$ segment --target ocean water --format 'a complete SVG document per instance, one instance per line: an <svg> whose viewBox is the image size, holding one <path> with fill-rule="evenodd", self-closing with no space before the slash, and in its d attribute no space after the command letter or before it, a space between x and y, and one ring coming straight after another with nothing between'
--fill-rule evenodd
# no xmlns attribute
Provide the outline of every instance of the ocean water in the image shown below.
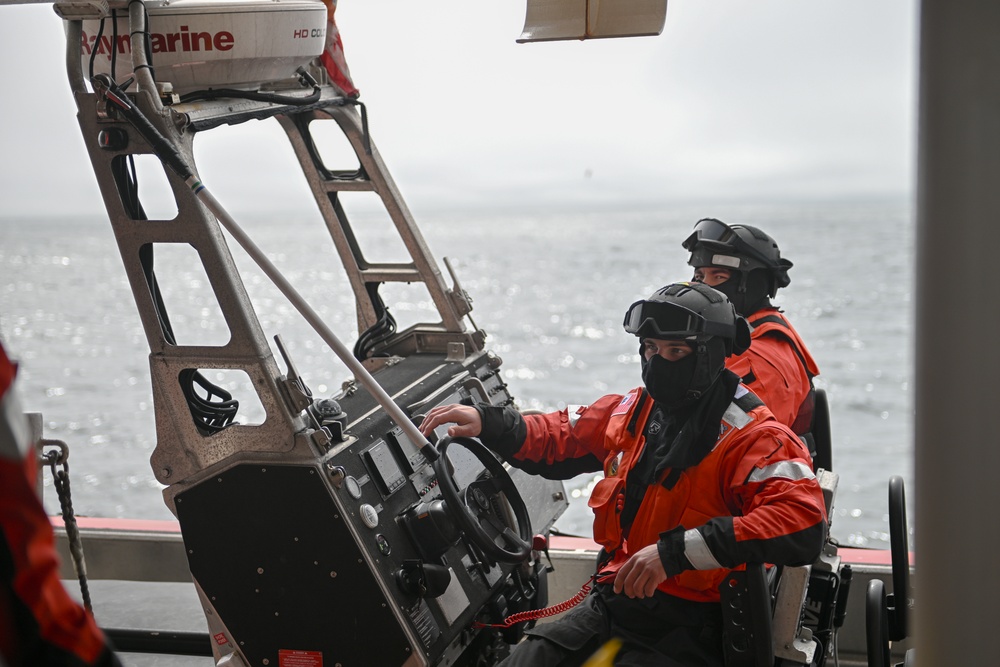
<svg viewBox="0 0 1000 667"><path fill-rule="evenodd" d="M624 308L666 283L691 277L680 242L699 218L707 216L759 226L776 238L785 256L794 261L790 284L776 299L808 344L822 371L817 383L827 391L832 414L835 471L841 475L831 532L842 544L888 548L887 481L896 473L906 480L911 532L918 518L913 515L912 408L913 210L906 201L683 205L647 210L589 210L575 213L423 212L416 217L434 257L449 257L462 286L473 299L472 319L488 333L487 345L502 358L504 375L520 407L546 410L590 402L607 393L621 393L640 384L636 339L620 329ZM68 442L74 506L78 515L170 519L148 461L156 442L146 343L111 229L102 214L75 218L0 218L0 338L21 364L19 388L27 410L43 413L46 437ZM345 276L316 215L255 214L235 217L348 346L355 341L353 302ZM350 373L234 244L230 243L267 337L279 332L314 395L332 395ZM156 266L175 327L204 342L224 340L201 274L188 259L165 257ZM427 292L393 285L382 291L401 327L433 315ZM556 526L566 533L589 535L590 520L585 498L594 478L587 475L566 482L572 505ZM373 261L401 259L401 251L384 219L361 219L360 241L378 252ZM46 478L46 508L59 511L50 479ZM255 406L247 404L239 420L253 423Z"/></svg>

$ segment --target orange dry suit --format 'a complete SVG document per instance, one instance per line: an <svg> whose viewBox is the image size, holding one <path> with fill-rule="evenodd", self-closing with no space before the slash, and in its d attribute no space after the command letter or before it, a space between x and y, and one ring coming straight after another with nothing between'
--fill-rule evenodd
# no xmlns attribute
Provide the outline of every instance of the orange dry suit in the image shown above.
<svg viewBox="0 0 1000 667"><path fill-rule="evenodd" d="M798 436L807 433L812 425L813 409L815 399L812 379L820 373L818 367L801 338L784 315L777 308L767 307L753 313L746 319L751 327L751 347L741 355L728 357L725 367L738 375L741 379L768 407L778 421L790 427Z"/></svg>
<svg viewBox="0 0 1000 667"><path fill-rule="evenodd" d="M663 483L672 470L666 469L657 481L649 483L625 538L620 518L629 481L629 473L644 451L646 425L654 403L643 389L634 389L629 394L605 396L590 406L543 415L505 416L504 433L495 436L498 417L489 415L490 408L479 405L484 418L484 443L498 451L514 466L552 478L568 478L586 469L604 470L606 476L594 488L589 503L595 513L594 537L611 555L601 572L614 573L637 550L656 543L668 577L658 588L669 595L700 602L719 602L718 585L729 570L749 561L796 566L813 562L819 555L826 533L826 516L822 492L809 464L809 455L800 440L769 411L754 394L738 384L734 398L723 416L714 448L697 464L678 473L670 490Z"/></svg>
<svg viewBox="0 0 1000 667"><path fill-rule="evenodd" d="M29 436L27 423L13 389L16 368L0 345L0 664L10 667L32 667L44 665L54 667L115 666L121 664L108 648L103 635L91 616L67 594L59 578L59 567L51 525L34 487L36 472L35 450Z"/></svg>

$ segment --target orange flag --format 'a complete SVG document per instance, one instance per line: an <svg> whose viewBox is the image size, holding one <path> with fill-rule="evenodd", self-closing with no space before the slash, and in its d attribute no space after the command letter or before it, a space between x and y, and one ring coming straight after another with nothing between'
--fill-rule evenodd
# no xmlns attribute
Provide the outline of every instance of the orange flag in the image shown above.
<svg viewBox="0 0 1000 667"><path fill-rule="evenodd" d="M353 82L351 78L344 54L343 46L339 31L335 22L335 14L338 0L323 0L327 7L328 13L325 49L320 59L332 81L336 85L349 97L358 97L360 92Z"/></svg>

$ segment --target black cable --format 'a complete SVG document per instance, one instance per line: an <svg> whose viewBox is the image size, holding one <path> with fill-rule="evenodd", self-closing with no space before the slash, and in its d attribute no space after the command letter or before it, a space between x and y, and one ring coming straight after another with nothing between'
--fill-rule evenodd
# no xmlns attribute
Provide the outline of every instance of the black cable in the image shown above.
<svg viewBox="0 0 1000 667"><path fill-rule="evenodd" d="M165 137L137 106L129 95L107 74L98 74L91 80L96 90L101 91L108 103L109 111L128 121L137 132L148 142L163 165L168 167L185 181L194 175L178 147Z"/></svg>
<svg viewBox="0 0 1000 667"><path fill-rule="evenodd" d="M232 394L215 385L205 378L197 369L186 369L179 374L183 394L186 399L193 418L198 429L204 435L209 435L220 431L233 423L239 407L239 401L232 398ZM198 386L205 392L205 396L201 396L197 392Z"/></svg>
<svg viewBox="0 0 1000 667"><path fill-rule="evenodd" d="M118 38L117 29L117 10L113 8L111 12L112 24L112 37L111 52L110 69L112 78L116 78L116 63Z"/></svg>
<svg viewBox="0 0 1000 667"><path fill-rule="evenodd" d="M387 312L382 312L375 308L378 314L376 322L370 327L359 335L355 348L358 354L360 354L359 360L370 356L370 351L379 341L383 340L394 331L394 323Z"/></svg>
<svg viewBox="0 0 1000 667"><path fill-rule="evenodd" d="M373 325L361 333L353 349L354 357L361 361L370 357L374 348L387 340L396 333L396 322L380 297L378 290L381 283L366 283L365 287L377 319Z"/></svg>
<svg viewBox="0 0 1000 667"><path fill-rule="evenodd" d="M321 96L321 90L319 86L314 86L312 94L306 97L299 97L291 96L223 88L194 91L181 96L181 103L204 100L223 98L230 98L243 99L295 106L304 106L317 102Z"/></svg>
<svg viewBox="0 0 1000 667"><path fill-rule="evenodd" d="M135 51L135 42L134 38L137 34L142 36L142 48L144 49L147 64L139 66L133 65L133 72L137 69L145 68L150 70L150 74L155 82L155 71L152 65L152 55L151 42L149 30L149 17L147 8L142 0L132 0L128 3L129 13L132 4L138 2L143 6L144 22L145 29L142 31L136 31L130 32L129 36L133 51Z"/></svg>
<svg viewBox="0 0 1000 667"><path fill-rule="evenodd" d="M239 406L239 401L233 398L232 394L212 383L198 369L184 369L177 378L197 429L204 435L210 435L222 430L234 422ZM126 211L133 220L147 220L146 216L138 197L137 177L133 155L116 157L112 162L112 173ZM176 345L176 340L154 269L153 244L144 244L139 251L140 262L150 293L150 297L165 341L171 345ZM197 392L199 388L204 392L204 397Z"/></svg>
<svg viewBox="0 0 1000 667"><path fill-rule="evenodd" d="M93 45L91 48L89 63L89 77L92 81L94 77L94 67L97 51L100 47L101 41L103 34L105 22L105 18L101 18L98 32Z"/></svg>

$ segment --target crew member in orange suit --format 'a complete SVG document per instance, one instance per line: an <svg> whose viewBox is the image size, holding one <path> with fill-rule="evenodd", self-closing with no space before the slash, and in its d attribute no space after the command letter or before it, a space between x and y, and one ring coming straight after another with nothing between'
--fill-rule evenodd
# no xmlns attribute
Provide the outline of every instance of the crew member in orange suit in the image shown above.
<svg viewBox="0 0 1000 667"><path fill-rule="evenodd" d="M591 595L556 621L536 626L501 665L505 667L568 667L581 664L612 636L624 642L614 664L668 667L723 666L719 585L732 569L751 561L795 566L812 563L819 556L826 536L826 516L822 493L803 444L725 365L726 357L743 352L750 343L748 326L723 294L701 283L674 283L633 304L625 314L624 329L640 339L643 386L622 395L606 395L589 406L542 415L522 415L513 407L449 405L431 409L419 428L426 436L445 423L450 437L476 437L515 467L556 480L603 469L604 477L594 488L589 503L595 514L594 537L607 553Z"/></svg>
<svg viewBox="0 0 1000 667"><path fill-rule="evenodd" d="M770 303L778 289L789 285L788 271L793 263L781 257L776 241L759 229L746 225L729 225L712 218L704 218L696 224L692 233L682 244L690 253L689 264L695 269L693 280L704 283L726 294L738 313L746 318L751 328L751 344L748 350L727 360L726 367L741 377L743 383L762 399L777 419L801 436L810 432L812 426L815 395L813 380L819 373L818 367L801 338L784 314Z"/></svg>
<svg viewBox="0 0 1000 667"><path fill-rule="evenodd" d="M34 486L37 464L34 445L30 440L27 423L13 387L17 369L0 344L0 665L11 667L120 667L120 662L110 649L104 636L90 615L72 599L61 584L52 528Z"/></svg>

